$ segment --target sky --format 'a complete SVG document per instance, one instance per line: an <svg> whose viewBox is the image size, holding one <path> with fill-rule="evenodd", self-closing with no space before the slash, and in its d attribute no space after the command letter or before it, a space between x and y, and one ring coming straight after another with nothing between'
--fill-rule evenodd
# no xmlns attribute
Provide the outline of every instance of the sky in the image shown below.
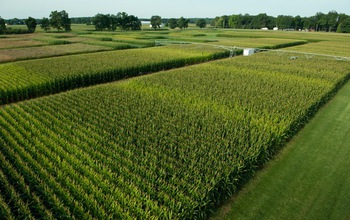
<svg viewBox="0 0 350 220"><path fill-rule="evenodd" d="M109 14L116 14L119 12L125 12L130 15L134 15L140 18L149 18L153 15L158 15L164 18L178 18L182 16L186 18L205 18L207 17L212 18L217 16L237 14L247 14L256 15L260 13L266 13L272 16L284 15L301 16L311 16L319 12L327 13L332 10L350 15L350 4L349 0L259 0L177 0L173 1L157 0L128 0L124 1L118 0L28 0L0 0L0 17L7 19L14 18L26 18L30 16L36 18L49 17L51 11L59 10L57 11L65 10L69 15L69 17L92 17L98 13Z"/></svg>

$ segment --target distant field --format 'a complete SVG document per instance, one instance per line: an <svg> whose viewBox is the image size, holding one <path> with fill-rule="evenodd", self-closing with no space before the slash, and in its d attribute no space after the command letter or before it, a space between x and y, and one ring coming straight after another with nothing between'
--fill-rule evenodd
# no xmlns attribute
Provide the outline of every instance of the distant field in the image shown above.
<svg viewBox="0 0 350 220"><path fill-rule="evenodd" d="M8 49L0 50L0 62L5 62L22 60L29 59L43 58L47 57L67 55L79 53L95 52L100 51L104 51L111 50L111 48L102 46L83 44L78 43L74 44L58 45L28 48Z"/></svg>
<svg viewBox="0 0 350 220"><path fill-rule="evenodd" d="M307 43L307 41L288 39L265 38L247 38L249 39L243 38L232 38L230 39L223 39L218 40L218 42L211 43L209 44L213 44L229 46L235 47L234 46L240 47L253 48L258 48L273 49L294 46Z"/></svg>
<svg viewBox="0 0 350 220"><path fill-rule="evenodd" d="M32 38L36 35L19 35L17 36L6 36L6 38L0 38L0 52L1 50L2 49L17 48L30 47L44 45L46 43L34 41Z"/></svg>
<svg viewBox="0 0 350 220"><path fill-rule="evenodd" d="M224 38L230 37L237 38L235 37L252 38L269 38L286 39L290 39L307 40L311 42L326 41L337 41L348 42L350 37L348 34L328 33L324 32L320 32L288 31L276 31L246 30L234 30L226 29L217 33L217 37L226 37Z"/></svg>
<svg viewBox="0 0 350 220"><path fill-rule="evenodd" d="M298 46L291 48L286 49L289 51L297 51L321 54L339 56L350 57L350 43L340 41L340 42L327 41L323 41L323 42L312 43L310 44ZM350 41L350 36L349 39Z"/></svg>

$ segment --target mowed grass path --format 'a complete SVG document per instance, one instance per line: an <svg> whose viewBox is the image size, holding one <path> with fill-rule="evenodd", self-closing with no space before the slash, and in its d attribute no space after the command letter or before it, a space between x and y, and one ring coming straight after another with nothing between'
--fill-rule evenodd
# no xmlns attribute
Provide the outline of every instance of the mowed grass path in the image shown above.
<svg viewBox="0 0 350 220"><path fill-rule="evenodd" d="M281 154L262 171L234 198L220 210L220 214L216 215L214 219L318 219L350 219L350 83L347 83L330 103L317 114L281 153Z"/></svg>

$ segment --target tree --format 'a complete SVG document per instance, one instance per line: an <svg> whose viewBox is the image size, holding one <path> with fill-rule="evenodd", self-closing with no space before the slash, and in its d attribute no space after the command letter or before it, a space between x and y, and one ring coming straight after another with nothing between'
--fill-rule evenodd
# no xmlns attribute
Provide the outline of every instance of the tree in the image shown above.
<svg viewBox="0 0 350 220"><path fill-rule="evenodd" d="M129 22L130 26L129 24L130 29L134 31L139 30L141 30L141 26L142 26L141 20L137 17L133 15L130 15L129 18Z"/></svg>
<svg viewBox="0 0 350 220"><path fill-rule="evenodd" d="M334 31L336 30L338 25L339 25L338 20L339 22L339 16L337 12L335 11L331 11L327 14L326 18L327 17L328 30L330 33L333 29Z"/></svg>
<svg viewBox="0 0 350 220"><path fill-rule="evenodd" d="M94 26L95 24L95 29L98 31L106 30L106 29L110 31L114 31L118 28L119 28L123 31L124 30L141 30L141 25L142 27L141 21L136 16L132 15L129 16L127 13L123 12L119 12L117 15L113 15L107 14L106 15L102 14L98 14L94 16L93 21Z"/></svg>
<svg viewBox="0 0 350 220"><path fill-rule="evenodd" d="M350 17L347 18L341 22L338 26L337 32L340 33L350 33Z"/></svg>
<svg viewBox="0 0 350 220"><path fill-rule="evenodd" d="M180 29L187 28L188 28L189 19L185 19L184 17L180 17L177 22L177 24Z"/></svg>
<svg viewBox="0 0 350 220"><path fill-rule="evenodd" d="M37 23L35 19L31 17L27 17L29 18L25 20L25 23L27 27L29 32L32 33L34 33L37 25Z"/></svg>
<svg viewBox="0 0 350 220"><path fill-rule="evenodd" d="M98 14L94 16L92 21L94 26L97 31L101 31L105 29L109 29L110 27L110 21L108 15L100 14Z"/></svg>
<svg viewBox="0 0 350 220"><path fill-rule="evenodd" d="M122 31L124 30L128 30L130 25L129 24L129 17L127 13L125 12L119 12L117 15L118 22L119 26Z"/></svg>
<svg viewBox="0 0 350 220"><path fill-rule="evenodd" d="M276 20L277 27L280 29L287 29L294 28L293 21L294 21L294 17L291 16L279 15Z"/></svg>
<svg viewBox="0 0 350 220"><path fill-rule="evenodd" d="M41 21L41 28L46 32L50 30L50 20L49 19L44 17Z"/></svg>
<svg viewBox="0 0 350 220"><path fill-rule="evenodd" d="M199 19L198 21L197 19L196 26L200 28L205 28L207 24L205 19Z"/></svg>
<svg viewBox="0 0 350 220"><path fill-rule="evenodd" d="M221 28L228 28L229 26L229 16L223 15L225 16L222 16L218 19L216 19L216 23L215 26Z"/></svg>
<svg viewBox="0 0 350 220"><path fill-rule="evenodd" d="M119 26L118 17L115 15L107 15L109 22L108 29L112 31L116 31L117 27Z"/></svg>
<svg viewBox="0 0 350 220"><path fill-rule="evenodd" d="M318 14L317 12L315 16L316 24L316 31L319 31L325 28L328 28L324 26L328 25L327 24L327 18L325 14L320 12L318 12Z"/></svg>
<svg viewBox="0 0 350 220"><path fill-rule="evenodd" d="M253 29L258 29L267 27L268 28L272 29L274 25L274 18L270 16L269 17L266 13L262 13L258 15L253 17L251 21L251 25Z"/></svg>
<svg viewBox="0 0 350 220"><path fill-rule="evenodd" d="M52 11L50 15L50 23L53 28L57 29L57 31L63 30L63 29L67 32L71 31L71 21L68 15L69 14L65 12L64 10L60 12L56 11Z"/></svg>
<svg viewBox="0 0 350 220"><path fill-rule="evenodd" d="M175 29L177 26L177 20L173 18L169 19L168 25L170 29Z"/></svg>
<svg viewBox="0 0 350 220"><path fill-rule="evenodd" d="M152 16L150 20L152 27L153 28L155 29L160 28L162 21L161 22L161 17L157 15L153 15L155 16Z"/></svg>
<svg viewBox="0 0 350 220"><path fill-rule="evenodd" d="M250 29L252 28L252 24L253 16L252 16L247 13L240 18L242 20L240 21L243 29Z"/></svg>
<svg viewBox="0 0 350 220"><path fill-rule="evenodd" d="M59 12L61 13L62 24L63 28L66 32L70 32L71 30L71 19L69 17L68 13L65 12L67 11L62 10L64 11Z"/></svg>
<svg viewBox="0 0 350 220"><path fill-rule="evenodd" d="M229 16L229 22L228 20L229 24L229 27L232 28L236 28L234 29L238 28L238 20L240 15L233 15Z"/></svg>
<svg viewBox="0 0 350 220"><path fill-rule="evenodd" d="M4 33L6 29L6 27L5 20L0 17L0 34Z"/></svg>
<svg viewBox="0 0 350 220"><path fill-rule="evenodd" d="M294 17L293 21L294 29L299 30L303 29L303 19L299 16L295 16L297 17Z"/></svg>
<svg viewBox="0 0 350 220"><path fill-rule="evenodd" d="M52 11L50 15L50 24L52 27L57 29L57 31L60 31L62 28L62 24L60 12L56 11Z"/></svg>

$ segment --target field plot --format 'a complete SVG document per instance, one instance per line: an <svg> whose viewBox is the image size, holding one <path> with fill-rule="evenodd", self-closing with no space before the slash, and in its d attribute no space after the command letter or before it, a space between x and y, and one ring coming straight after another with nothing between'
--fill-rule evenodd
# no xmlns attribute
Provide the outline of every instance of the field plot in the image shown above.
<svg viewBox="0 0 350 220"><path fill-rule="evenodd" d="M171 46L129 50L94 53L67 56L2 64L0 66L0 103L9 103L20 100L31 98L75 88L111 81L155 71L163 70L206 61L217 58L223 57L227 57L229 52L211 47L203 47L199 48L191 45Z"/></svg>
<svg viewBox="0 0 350 220"><path fill-rule="evenodd" d="M81 43L89 45L94 45L104 47L111 48L109 49L116 50L126 49L139 48L143 46L141 46L133 45L133 44L117 42L113 41L100 41L96 40L90 41L91 40L87 40Z"/></svg>
<svg viewBox="0 0 350 220"><path fill-rule="evenodd" d="M228 37L235 38L239 37L242 38L268 38L285 39L289 39L306 40L310 42L329 41L333 41L335 40L345 42L349 42L350 36L347 34L342 34L322 32L316 32L292 31L270 31L250 30L223 30L216 34L217 37L221 37L228 38Z"/></svg>
<svg viewBox="0 0 350 220"><path fill-rule="evenodd" d="M289 47L307 43L307 41L288 39L265 38L233 38L229 39L219 39L218 42L210 43L213 44L228 46L231 46L251 48L271 49L275 49L280 48Z"/></svg>
<svg viewBox="0 0 350 220"><path fill-rule="evenodd" d="M151 47L155 45L154 40L155 39L136 39L141 36L143 35L137 34L126 34L104 33L103 36L100 32L95 34L86 35L82 35L80 36L89 39L93 39L96 41L109 42L113 42L129 44L134 46L135 47Z"/></svg>
<svg viewBox="0 0 350 220"><path fill-rule="evenodd" d="M288 140L349 77L348 63L337 61L310 61L306 59L290 60L284 56L278 57L266 53L253 56L222 60L160 73L114 83L87 88L6 106L0 107L0 145L0 183L0 208L9 216L33 218L120 219L205 219L214 206L234 192L241 181L250 177L254 169L265 161Z"/></svg>
<svg viewBox="0 0 350 220"><path fill-rule="evenodd" d="M0 50L3 49L15 48L32 47L45 45L47 43L40 42L33 40L33 35L19 35L22 37L16 37L18 36L13 37L13 36L0 39Z"/></svg>
<svg viewBox="0 0 350 220"><path fill-rule="evenodd" d="M313 43L310 44L298 46L286 49L289 51L293 51L304 52L321 54L338 56L349 57L350 57L350 44L349 42L335 41L325 41L321 42ZM350 41L350 36L349 39Z"/></svg>
<svg viewBox="0 0 350 220"><path fill-rule="evenodd" d="M106 51L111 50L111 48L102 46L84 44L76 43L77 44L58 45L54 45L37 47L29 48L7 49L0 50L0 63L5 62L23 60L49 57L66 55L91 52Z"/></svg>
<svg viewBox="0 0 350 220"><path fill-rule="evenodd" d="M346 220L350 219L350 179L349 170L350 162L349 158L350 152L350 128L349 124L350 116L350 83L347 83L339 92L331 103L321 110L286 147L281 154L251 181L223 210L232 210L226 215L217 215L215 219L258 219L262 220L279 219L309 219Z"/></svg>

